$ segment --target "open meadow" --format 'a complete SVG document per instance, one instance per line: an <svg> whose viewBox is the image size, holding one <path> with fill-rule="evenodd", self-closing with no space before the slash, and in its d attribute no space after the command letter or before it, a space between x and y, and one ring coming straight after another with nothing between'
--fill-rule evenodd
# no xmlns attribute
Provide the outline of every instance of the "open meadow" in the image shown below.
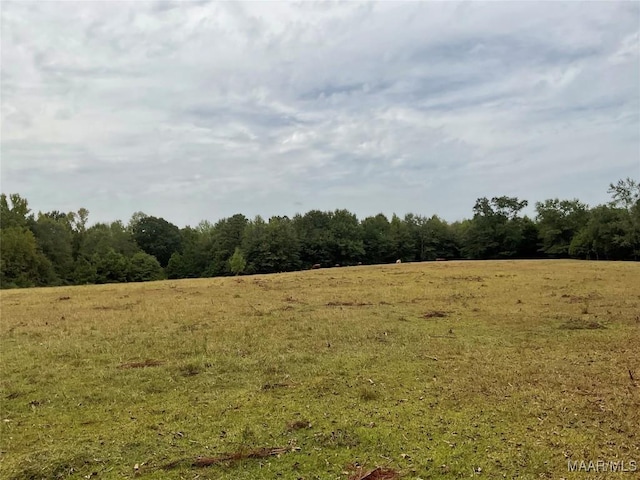
<svg viewBox="0 0 640 480"><path fill-rule="evenodd" d="M233 479L532 478L636 478L640 471L640 265L636 263L569 261L482 261L424 263L325 269L271 275L1 291L0 479L102 478ZM569 462L621 462L632 473L569 471Z"/></svg>

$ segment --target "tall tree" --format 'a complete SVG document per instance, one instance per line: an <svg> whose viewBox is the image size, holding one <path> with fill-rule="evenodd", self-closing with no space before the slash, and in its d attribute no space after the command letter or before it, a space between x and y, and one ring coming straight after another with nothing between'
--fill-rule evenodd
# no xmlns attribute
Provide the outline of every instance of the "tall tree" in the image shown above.
<svg viewBox="0 0 640 480"><path fill-rule="evenodd" d="M271 266L268 258L270 254L269 250L269 246L267 242L267 223L259 216L257 216L249 222L245 230L241 249L244 254L247 264L244 271L251 274L260 273L268 273Z"/></svg>
<svg viewBox="0 0 640 480"><path fill-rule="evenodd" d="M193 228L188 226L180 230L182 251L173 253L167 265L167 274L169 278L192 278L203 277L212 260L212 254L213 236L214 226L206 222L201 222L197 227Z"/></svg>
<svg viewBox="0 0 640 480"><path fill-rule="evenodd" d="M454 231L446 222L435 215L429 218L420 217L416 217L415 242L417 250L417 259L421 261L430 260L434 260L437 258L456 258L460 256L459 247Z"/></svg>
<svg viewBox="0 0 640 480"><path fill-rule="evenodd" d="M158 280L164 278L164 272L158 260L153 256L143 252L138 252L132 256L128 263L127 280L133 282L140 282Z"/></svg>
<svg viewBox="0 0 640 480"><path fill-rule="evenodd" d="M239 275L239 274L243 273L246 267L247 263L241 250L240 247L236 247L236 249L234 253L229 260L229 268L231 272L235 275Z"/></svg>
<svg viewBox="0 0 640 480"><path fill-rule="evenodd" d="M414 236L412 233L413 224L403 220L394 213L390 222L390 229L391 249L395 259L400 259L404 261L411 261L415 259L416 247L414 240Z"/></svg>
<svg viewBox="0 0 640 480"><path fill-rule="evenodd" d="M160 262L161 266L166 267L172 254L181 250L181 242L180 229L175 225L169 222L164 219L145 215L134 215L130 223L130 228L136 243L144 252L154 256Z"/></svg>
<svg viewBox="0 0 640 480"><path fill-rule="evenodd" d="M549 199L543 202L536 202L536 210L537 214L536 218L539 231L539 235L541 243L540 250L547 255L553 257L565 257L569 255L569 247L575 234L587 223L589 216L589 210L587 205L576 199L570 200Z"/></svg>
<svg viewBox="0 0 640 480"><path fill-rule="evenodd" d="M293 219L293 224L300 242L300 258L305 268L315 264L320 264L326 266L332 265L336 263L334 256L334 247L335 243L331 226L331 213L316 210L312 210L303 215L296 215Z"/></svg>
<svg viewBox="0 0 640 480"><path fill-rule="evenodd" d="M374 216L365 218L361 223L361 227L363 243L364 255L363 261L366 263L376 264L387 263L393 259L394 255L391 234L391 229L389 221L385 215L381 213Z"/></svg>
<svg viewBox="0 0 640 480"><path fill-rule="evenodd" d="M39 214L37 219L32 226L32 230L34 234L39 248L51 263L58 279L61 283L65 284L73 282L73 276L74 262L72 253L73 243L73 236L68 216L57 212L51 212L46 214Z"/></svg>
<svg viewBox="0 0 640 480"><path fill-rule="evenodd" d="M527 204L527 200L521 201L516 197L503 197L493 197L490 201L485 197L479 198L474 206L474 216L466 228L464 240L463 251L467 257L480 259L499 258L511 258L516 255L523 239L523 226L518 214Z"/></svg>
<svg viewBox="0 0 640 480"><path fill-rule="evenodd" d="M364 254L364 247L361 228L356 215L344 209L340 210L335 210L330 216L330 236L331 242L329 245L332 261L344 265L355 264L363 258Z"/></svg>
<svg viewBox="0 0 640 480"><path fill-rule="evenodd" d="M626 212L619 221L620 228L625 232L617 237L621 246L630 250L630 256L635 260L640 259L640 183L630 178L617 181L617 184L610 184L608 192L612 195L612 199L611 206L621 208Z"/></svg>
<svg viewBox="0 0 640 480"><path fill-rule="evenodd" d="M27 200L16 193L10 194L8 198L6 194L0 194L0 228L21 227L26 227L33 220L33 216L30 213Z"/></svg>
<svg viewBox="0 0 640 480"><path fill-rule="evenodd" d="M229 265L228 261L235 251L236 247L241 246L245 229L248 223L247 218L241 214L237 214L221 220L214 225L211 238L211 249L209 254L210 262L207 271L207 275L223 275L230 274Z"/></svg>
<svg viewBox="0 0 640 480"><path fill-rule="evenodd" d="M571 255L588 259L605 260L620 260L631 257L633 253L633 246L627 243L625 238L627 233L625 229L627 212L625 209L613 207L608 205L600 205L591 210L589 220L573 239L570 248Z"/></svg>
<svg viewBox="0 0 640 480"><path fill-rule="evenodd" d="M31 231L24 227L14 226L0 229L0 243L2 250L0 257L0 288L20 287L43 286L55 283L56 277L50 261L38 250L35 237Z"/></svg>

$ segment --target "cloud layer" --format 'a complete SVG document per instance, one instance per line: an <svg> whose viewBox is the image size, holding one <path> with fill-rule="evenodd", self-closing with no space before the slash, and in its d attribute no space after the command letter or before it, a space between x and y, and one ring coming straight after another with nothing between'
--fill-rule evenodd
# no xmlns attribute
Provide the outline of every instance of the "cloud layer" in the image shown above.
<svg viewBox="0 0 640 480"><path fill-rule="evenodd" d="M439 214L450 220L469 216L476 197L508 194L535 201L553 197L578 198L592 204L606 201L607 184L625 176L640 178L640 4L628 2L386 3L4 2L2 6L2 191L24 194L35 210L89 208L92 221L127 219L138 209L183 225L240 213L266 216L345 207L362 217L380 212Z"/></svg>

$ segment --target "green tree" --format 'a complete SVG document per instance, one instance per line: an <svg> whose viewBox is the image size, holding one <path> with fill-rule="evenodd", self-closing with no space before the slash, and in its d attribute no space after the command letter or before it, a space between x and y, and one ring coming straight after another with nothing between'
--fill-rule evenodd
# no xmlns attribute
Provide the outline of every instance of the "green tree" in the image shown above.
<svg viewBox="0 0 640 480"><path fill-rule="evenodd" d="M269 255L269 246L266 239L266 223L260 216L256 216L253 220L248 223L243 235L242 250L246 259L247 263L245 272L250 274L261 273L268 273L270 268Z"/></svg>
<svg viewBox="0 0 640 480"><path fill-rule="evenodd" d="M415 237L412 230L414 226L412 223L403 220L394 213L389 224L389 237L391 240L391 251L393 255L392 261L399 259L408 262L415 260L416 248L415 241ZM413 220L413 217L408 217L412 220Z"/></svg>
<svg viewBox="0 0 640 480"><path fill-rule="evenodd" d="M434 214L431 218L425 218L419 216L415 217L415 242L417 249L417 259L421 261L430 260L434 260L437 258L446 258L448 259L460 257L459 246L454 231L446 222Z"/></svg>
<svg viewBox="0 0 640 480"><path fill-rule="evenodd" d="M612 201L610 206L624 210L625 213L621 215L620 224L620 228L625 232L617 236L617 241L621 247L629 250L629 258L636 260L640 259L640 183L627 177L625 180L619 180L616 185L611 183L608 191L612 196Z"/></svg>
<svg viewBox="0 0 640 480"><path fill-rule="evenodd" d="M587 223L589 216L589 210L587 205L582 203L578 199L570 200L549 199L543 202L536 202L536 209L537 215L536 217L541 245L540 249L544 254L554 257L565 257L569 255L569 248L574 236Z"/></svg>
<svg viewBox="0 0 640 480"><path fill-rule="evenodd" d="M95 282L100 284L105 283L118 283L127 281L127 275L130 269L128 258L117 252L113 248L109 248L105 254L94 254L91 263L95 266L96 272Z"/></svg>
<svg viewBox="0 0 640 480"><path fill-rule="evenodd" d="M195 278L204 276L213 260L213 243L215 227L208 222L201 222L196 228L186 227L180 230L182 249L181 254L177 254L172 255L173 263L170 259L170 265L172 265L172 275L179 275L173 278Z"/></svg>
<svg viewBox="0 0 640 480"><path fill-rule="evenodd" d="M290 271L299 269L301 265L299 253L300 249L297 234L292 222L287 216L282 217L271 217L265 228L265 238L267 246L266 266L271 272Z"/></svg>
<svg viewBox="0 0 640 480"><path fill-rule="evenodd" d="M627 210L606 205L600 205L591 210L589 220L573 239L569 251L572 256L590 259L603 260L621 260L631 258L633 251L633 247L627 243L626 238L627 231L625 229L626 224Z"/></svg>
<svg viewBox="0 0 640 480"><path fill-rule="evenodd" d="M362 231L356 215L344 209L340 210L335 210L330 216L330 221L329 225L330 231L328 238L330 242L328 246L331 254L331 261L343 265L354 264L361 260L365 253L362 235Z"/></svg>
<svg viewBox="0 0 640 480"><path fill-rule="evenodd" d="M374 216L365 218L361 223L361 229L364 253L363 260L366 263L376 264L387 263L391 261L393 257L393 248L392 244L390 223L385 215L381 213Z"/></svg>
<svg viewBox="0 0 640 480"><path fill-rule="evenodd" d="M48 258L52 265L57 277L61 283L66 284L73 281L74 262L72 253L73 247L73 233L67 215L56 212L51 212L47 214L39 214L37 219L33 224L31 228L35 236L40 251Z"/></svg>
<svg viewBox="0 0 640 480"><path fill-rule="evenodd" d="M325 266L329 266L336 263L334 247L335 243L331 226L331 214L327 212L323 212L319 210L312 210L303 215L296 215L293 219L293 226L296 231L300 246L300 260L303 266L307 268L315 264L320 264Z"/></svg>
<svg viewBox="0 0 640 480"><path fill-rule="evenodd" d="M411 261L415 260L416 247L412 230L414 225L411 223L403 220L394 213L390 222L390 230L391 250L395 259L400 259L404 261Z"/></svg>
<svg viewBox="0 0 640 480"><path fill-rule="evenodd" d="M511 258L516 256L523 240L523 222L518 216L519 212L527 205L527 201L521 201L514 197L501 197L494 197L490 200L484 197L477 200L475 205L473 219L464 227L463 252L468 258L484 259L495 258Z"/></svg>
<svg viewBox="0 0 640 480"><path fill-rule="evenodd" d="M231 217L220 220L213 227L211 234L211 245L209 253L209 264L206 271L206 275L224 275L230 273L228 260L234 253L236 248L241 246L245 229L248 223L247 218L241 214L236 214Z"/></svg>
<svg viewBox="0 0 640 480"><path fill-rule="evenodd" d="M158 260L153 256L143 252L138 252L132 256L128 263L127 280L133 282L142 282L164 279L164 272Z"/></svg>
<svg viewBox="0 0 640 480"><path fill-rule="evenodd" d="M38 250L36 239L31 231L23 227L15 226L0 229L0 246L1 250L0 261L0 288L44 286L55 283L55 273L49 260Z"/></svg>
<svg viewBox="0 0 640 480"><path fill-rule="evenodd" d="M73 268L73 280L75 284L81 285L92 284L96 283L97 271L96 265L95 265L86 258L84 257L80 257L75 260Z"/></svg>
<svg viewBox="0 0 640 480"><path fill-rule="evenodd" d="M258 216L249 223L245 232L242 249L247 260L247 273L268 273L300 269L301 264L299 254L299 243L296 230L291 220L287 217L272 217L268 223Z"/></svg>
<svg viewBox="0 0 640 480"><path fill-rule="evenodd" d="M159 218L138 213L133 215L130 225L130 229L133 235L133 238L142 251L155 257L163 267L167 266L172 254L181 251L181 240L180 229L176 226L162 218Z"/></svg>
<svg viewBox="0 0 640 480"><path fill-rule="evenodd" d="M21 227L26 227L33 219L33 217L30 213L27 200L22 197L18 193L10 194L8 199L6 194L0 194L0 228Z"/></svg>
<svg viewBox="0 0 640 480"><path fill-rule="evenodd" d="M236 247L234 254L230 257L229 262L229 269L234 275L238 275L244 272L246 267L247 263L241 250L240 247Z"/></svg>
<svg viewBox="0 0 640 480"><path fill-rule="evenodd" d="M640 200L640 183L628 177L625 180L619 180L616 184L610 183L608 191L612 196L612 206L623 208L629 211L633 206L637 205Z"/></svg>
<svg viewBox="0 0 640 480"><path fill-rule="evenodd" d="M168 279L174 279L187 278L186 271L185 262L182 254L178 252L174 252L170 258L166 268L166 274Z"/></svg>

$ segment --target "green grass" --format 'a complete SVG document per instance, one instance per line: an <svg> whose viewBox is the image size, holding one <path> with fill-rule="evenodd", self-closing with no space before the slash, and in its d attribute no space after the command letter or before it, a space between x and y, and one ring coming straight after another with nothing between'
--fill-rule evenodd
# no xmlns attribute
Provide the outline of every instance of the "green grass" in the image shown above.
<svg viewBox="0 0 640 480"><path fill-rule="evenodd" d="M349 465L397 469L402 478L585 478L585 473L568 473L567 460L640 461L640 273L639 264L564 261L507 261L499 262L449 262L327 269L274 275L97 286L1 291L0 479L78 478L347 479ZM207 467L194 465L199 456L219 460ZM279 448L271 456L264 448Z"/></svg>

